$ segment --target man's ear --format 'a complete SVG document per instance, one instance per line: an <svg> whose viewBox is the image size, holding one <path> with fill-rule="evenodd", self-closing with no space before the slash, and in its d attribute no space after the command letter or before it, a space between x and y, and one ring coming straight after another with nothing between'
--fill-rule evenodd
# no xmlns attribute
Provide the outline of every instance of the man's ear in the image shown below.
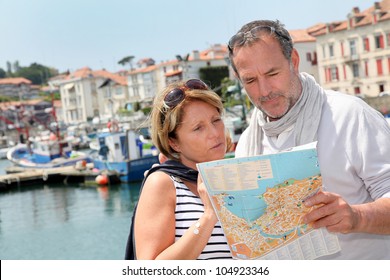
<svg viewBox="0 0 390 280"><path fill-rule="evenodd" d="M292 63L294 67L294 70L298 72L299 71L299 67L300 59L298 52L295 48L293 48L291 58Z"/></svg>

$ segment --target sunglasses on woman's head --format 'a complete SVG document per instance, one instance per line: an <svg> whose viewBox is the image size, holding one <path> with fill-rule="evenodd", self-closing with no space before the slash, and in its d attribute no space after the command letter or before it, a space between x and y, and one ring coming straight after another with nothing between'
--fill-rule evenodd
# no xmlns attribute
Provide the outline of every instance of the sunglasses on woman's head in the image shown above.
<svg viewBox="0 0 390 280"><path fill-rule="evenodd" d="M182 87L173 89L165 95L164 100L164 105L170 109L172 109L177 106L180 102L184 100L185 96L185 91L188 90L207 90L209 89L207 85L202 81L198 79L191 79L187 81L186 82Z"/></svg>

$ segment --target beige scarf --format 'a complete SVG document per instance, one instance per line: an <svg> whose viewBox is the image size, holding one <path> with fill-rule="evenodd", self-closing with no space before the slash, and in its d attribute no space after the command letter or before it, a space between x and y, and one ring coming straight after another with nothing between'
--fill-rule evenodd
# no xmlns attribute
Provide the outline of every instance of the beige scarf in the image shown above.
<svg viewBox="0 0 390 280"><path fill-rule="evenodd" d="M306 73L300 73L300 78L302 85L302 94L294 106L279 120L271 122L266 121L264 115L259 109L255 108L250 121L248 129L248 134L246 139L239 139L247 143L239 143L244 146L245 154L239 155L237 156L247 156L258 155L263 152L262 142L263 132L270 137L279 135L288 128L294 124L294 138L295 146L306 144L317 140L317 132L320 121L323 103L325 99L325 92L323 88L318 85L312 76Z"/></svg>

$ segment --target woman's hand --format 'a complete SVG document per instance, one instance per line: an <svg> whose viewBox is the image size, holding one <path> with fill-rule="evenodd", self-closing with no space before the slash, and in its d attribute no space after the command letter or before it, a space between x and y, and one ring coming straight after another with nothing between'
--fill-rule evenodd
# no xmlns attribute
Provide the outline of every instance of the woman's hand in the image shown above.
<svg viewBox="0 0 390 280"><path fill-rule="evenodd" d="M217 222L218 220L217 216L215 212L209 196L206 188L200 175L198 175L198 181L197 179L198 185L197 190L200 197L204 205L204 211L205 215L207 215L211 217Z"/></svg>

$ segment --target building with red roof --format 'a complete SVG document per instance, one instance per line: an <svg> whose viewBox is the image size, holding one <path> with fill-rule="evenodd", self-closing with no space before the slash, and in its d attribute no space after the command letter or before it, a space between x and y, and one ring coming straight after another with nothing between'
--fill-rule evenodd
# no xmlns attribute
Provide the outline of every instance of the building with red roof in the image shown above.
<svg viewBox="0 0 390 280"><path fill-rule="evenodd" d="M358 7L353 7L350 13L347 15L345 20L336 21L320 25L311 34L317 41L318 66L319 76L319 82L326 88L337 90L351 94L369 96L373 97L378 95L383 92L390 92L390 0L384 0L380 2L376 2L369 8L361 12Z"/></svg>
<svg viewBox="0 0 390 280"><path fill-rule="evenodd" d="M18 77L14 78L4 78L0 79L0 95L14 98L25 99L24 97L28 97L32 92L32 82L29 80L21 77Z"/></svg>

